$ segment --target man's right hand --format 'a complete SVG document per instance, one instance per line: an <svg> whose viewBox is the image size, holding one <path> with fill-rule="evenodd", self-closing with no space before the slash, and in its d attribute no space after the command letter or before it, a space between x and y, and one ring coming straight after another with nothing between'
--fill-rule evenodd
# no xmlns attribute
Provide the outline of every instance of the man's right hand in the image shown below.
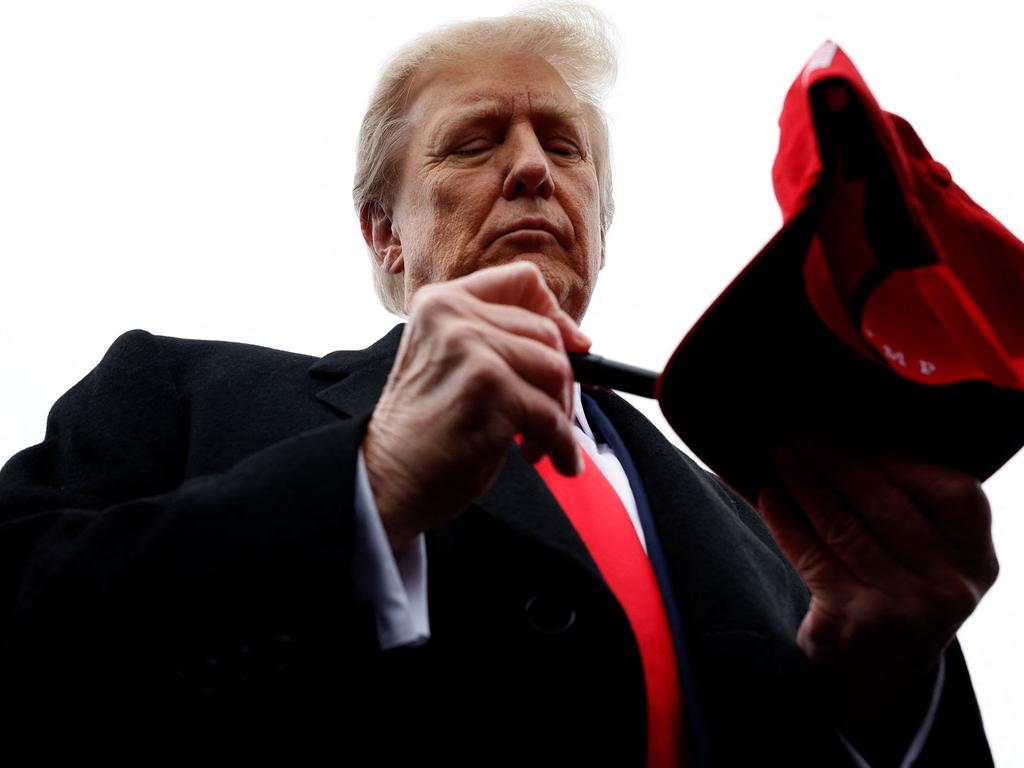
<svg viewBox="0 0 1024 768"><path fill-rule="evenodd" d="M380 516L393 548L398 549L421 532L460 514L486 491L502 467L511 439L522 433L522 453L532 462L547 454L561 473L574 476L579 470L579 454L571 431L573 374L565 352L585 352L591 343L559 305L535 263L524 261L480 270L463 278L421 287L412 298L408 321L390 376L369 424L363 443L364 461Z"/></svg>

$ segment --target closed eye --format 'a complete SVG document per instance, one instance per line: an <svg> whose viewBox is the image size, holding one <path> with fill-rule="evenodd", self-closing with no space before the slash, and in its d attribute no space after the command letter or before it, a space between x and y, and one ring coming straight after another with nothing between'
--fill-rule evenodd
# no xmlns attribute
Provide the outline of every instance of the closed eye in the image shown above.
<svg viewBox="0 0 1024 768"><path fill-rule="evenodd" d="M493 145L489 142L477 141L451 150L448 154L460 157L472 157L483 153L491 149Z"/></svg>
<svg viewBox="0 0 1024 768"><path fill-rule="evenodd" d="M547 147L547 151L565 157L574 157L579 156L580 152L575 146L569 145L556 145Z"/></svg>

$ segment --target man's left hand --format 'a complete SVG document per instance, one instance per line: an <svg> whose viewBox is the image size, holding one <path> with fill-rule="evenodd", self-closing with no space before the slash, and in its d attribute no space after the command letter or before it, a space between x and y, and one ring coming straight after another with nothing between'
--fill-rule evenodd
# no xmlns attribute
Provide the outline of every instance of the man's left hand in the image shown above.
<svg viewBox="0 0 1024 768"><path fill-rule="evenodd" d="M921 689L933 676L940 656L996 578L999 569L992 538L990 507L977 479L961 472L890 454L859 455L822 436L802 436L793 444L777 451L772 461L780 482L772 482L761 492L758 507L778 542L811 592L810 607L796 635L798 644L837 695L839 725L845 734L868 745L893 736L883 733L901 713L893 709L919 699Z"/></svg>

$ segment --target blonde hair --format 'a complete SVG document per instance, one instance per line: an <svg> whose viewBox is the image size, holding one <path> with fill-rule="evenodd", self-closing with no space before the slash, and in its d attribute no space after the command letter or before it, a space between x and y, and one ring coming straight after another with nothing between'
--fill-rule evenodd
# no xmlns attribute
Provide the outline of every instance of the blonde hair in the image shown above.
<svg viewBox="0 0 1024 768"><path fill-rule="evenodd" d="M449 24L422 35L398 50L384 66L359 131L353 197L357 214L369 205L390 213L399 182L398 169L408 125L405 113L410 82L420 69L433 61L450 60L482 51L526 53L542 57L557 70L580 103L588 128L599 185L602 232L609 228L614 212L607 119L600 103L616 77L616 52L608 21L594 8L578 3L559 3L530 7L510 15ZM384 306L395 314L404 315L404 277L385 272L370 248L376 290Z"/></svg>

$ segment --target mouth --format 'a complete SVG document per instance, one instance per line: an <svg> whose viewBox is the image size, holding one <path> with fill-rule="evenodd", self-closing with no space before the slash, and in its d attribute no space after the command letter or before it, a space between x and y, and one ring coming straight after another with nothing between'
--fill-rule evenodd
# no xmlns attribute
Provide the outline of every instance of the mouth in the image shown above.
<svg viewBox="0 0 1024 768"><path fill-rule="evenodd" d="M531 217L518 220L500 230L494 240L496 241L503 238L513 238L534 241L547 241L554 240L562 245L563 241L562 234L556 226L546 219L538 217Z"/></svg>
<svg viewBox="0 0 1024 768"><path fill-rule="evenodd" d="M513 247L517 249L544 251L559 241L550 231L537 229L516 229L499 236L495 241L508 247Z"/></svg>

